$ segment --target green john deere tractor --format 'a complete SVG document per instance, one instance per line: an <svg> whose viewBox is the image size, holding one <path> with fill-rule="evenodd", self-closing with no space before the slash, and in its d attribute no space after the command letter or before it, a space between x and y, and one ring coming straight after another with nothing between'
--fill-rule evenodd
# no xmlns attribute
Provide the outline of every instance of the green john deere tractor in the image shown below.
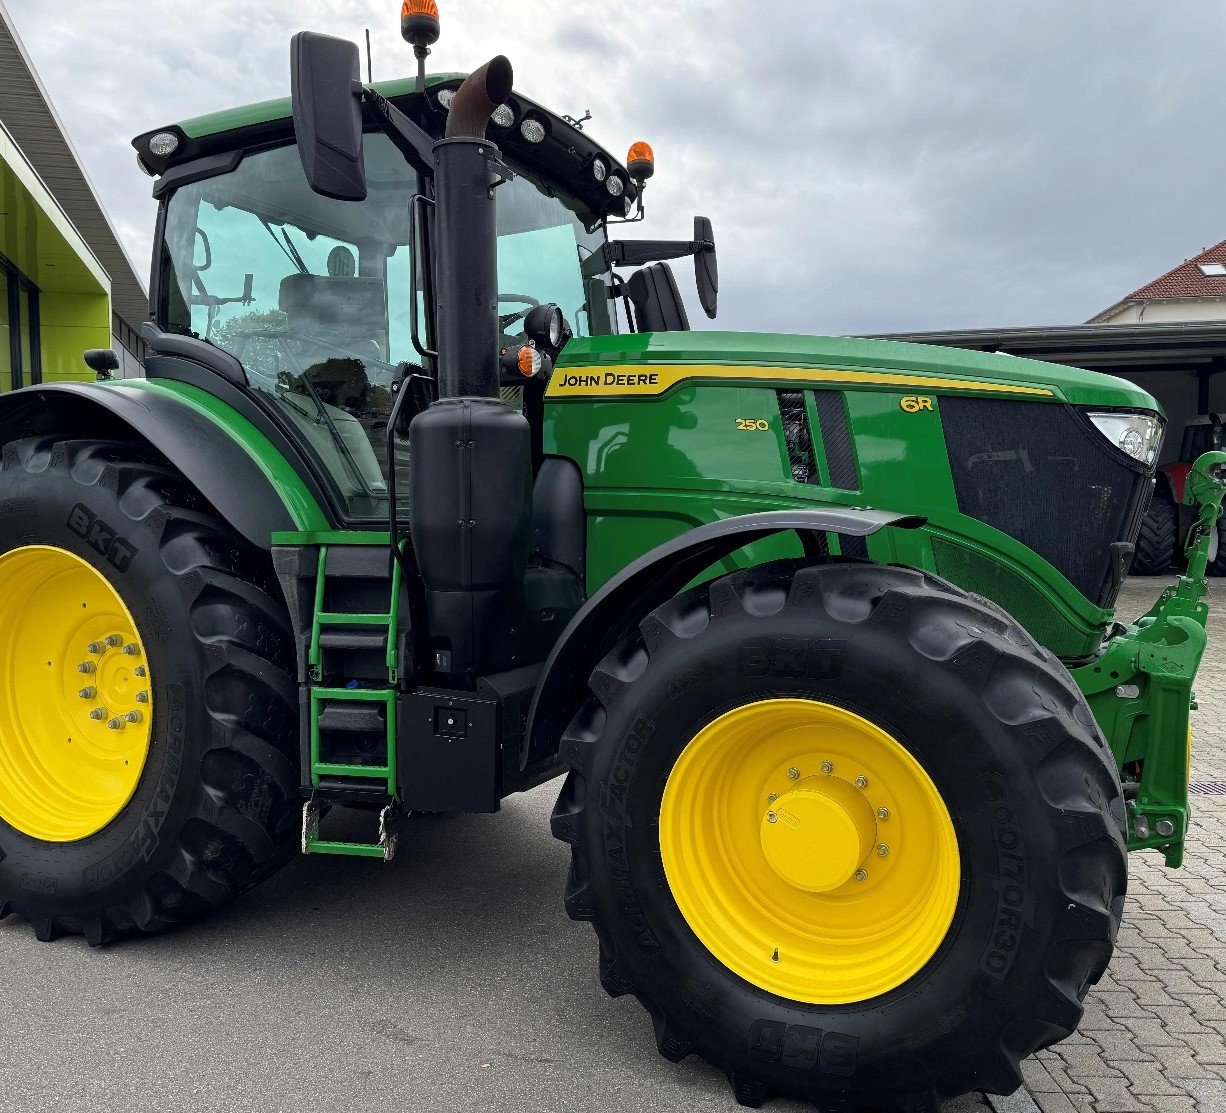
<svg viewBox="0 0 1226 1113"><path fill-rule="evenodd" d="M714 317L718 282L710 222L683 241L614 240L616 225L639 218L653 158L641 143L623 166L579 127L514 90L510 63L499 57L465 79L423 73L439 25L433 0L407 0L401 24L419 59L417 79L363 86L354 45L305 32L292 43L293 97L163 127L134 141L159 203L145 380L34 386L0 400L0 910L29 919L40 940L78 932L94 945L179 924L219 907L299 852L390 858L401 812L496 812L503 798L565 774L552 831L573 849L565 907L597 932L603 987L642 1001L666 1058L700 1054L728 1075L742 1104L793 1094L826 1108L927 1110L965 1090L1013 1091L1021 1058L1070 1034L1110 957L1123 907L1127 850L1156 849L1178 867L1187 838L1191 685L1205 646L1205 565L1226 485L1226 452L1201 455L1185 483L1187 571L1136 624L1118 625L1112 610L1150 493L1164 421L1152 397L1120 379L1019 359L857 339L691 332L668 259L694 258L701 305ZM336 808L366 810L370 842L337 839Z"/></svg>

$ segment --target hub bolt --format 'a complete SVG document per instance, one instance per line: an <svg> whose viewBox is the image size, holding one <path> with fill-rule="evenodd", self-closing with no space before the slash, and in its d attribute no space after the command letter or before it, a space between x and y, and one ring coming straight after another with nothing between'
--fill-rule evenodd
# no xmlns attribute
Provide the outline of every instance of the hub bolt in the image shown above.
<svg viewBox="0 0 1226 1113"><path fill-rule="evenodd" d="M146 677L147 673L146 667L142 665L136 667L134 671L136 676L142 678Z"/></svg>
<svg viewBox="0 0 1226 1113"><path fill-rule="evenodd" d="M777 794L772 792L768 794L767 801L768 799L768 803L772 803L777 800L778 796Z"/></svg>
<svg viewBox="0 0 1226 1113"><path fill-rule="evenodd" d="M90 674L96 671L96 666L91 662L83 662L76 667L79 674Z"/></svg>
<svg viewBox="0 0 1226 1113"><path fill-rule="evenodd" d="M865 882L868 878L868 872L862 868L856 871L855 878L857 882Z"/></svg>
<svg viewBox="0 0 1226 1113"><path fill-rule="evenodd" d="M129 643L123 647L123 652L125 655L132 656L138 655L140 651L139 646L135 643Z"/></svg>
<svg viewBox="0 0 1226 1113"><path fill-rule="evenodd" d="M105 645L111 648L116 648L123 644L123 640L121 636L117 634L113 634L105 637Z"/></svg>
<svg viewBox="0 0 1226 1113"><path fill-rule="evenodd" d="M857 788L862 790L868 787L868 782L867 778L861 775L856 778L854 782Z"/></svg>
<svg viewBox="0 0 1226 1113"><path fill-rule="evenodd" d="M833 762L827 760L822 762L821 767L821 771L825 774L831 774L834 770L834 766Z"/></svg>
<svg viewBox="0 0 1226 1113"><path fill-rule="evenodd" d="M1175 829L1172 821L1165 819L1158 821L1155 826L1158 836L1167 837L1173 835Z"/></svg>
<svg viewBox="0 0 1226 1113"><path fill-rule="evenodd" d="M125 718L128 723L139 723L142 717L140 712L135 710L128 713Z"/></svg>
<svg viewBox="0 0 1226 1113"><path fill-rule="evenodd" d="M799 770L795 767L791 767L788 771L788 775L789 779L795 780L799 778L800 774Z"/></svg>
<svg viewBox="0 0 1226 1113"><path fill-rule="evenodd" d="M119 730L123 729L124 721L117 717L112 717L107 724L109 729L114 730Z"/></svg>
<svg viewBox="0 0 1226 1113"><path fill-rule="evenodd" d="M877 850L878 856L883 857L883 858L889 855L890 849L888 844L883 843L878 845Z"/></svg>
<svg viewBox="0 0 1226 1113"><path fill-rule="evenodd" d="M143 704L147 704L149 701L149 693L145 691L142 691L136 694L136 702Z"/></svg>
<svg viewBox="0 0 1226 1113"><path fill-rule="evenodd" d="M94 720L103 720L107 715L107 711L103 708L96 708L90 711L90 718Z"/></svg>
<svg viewBox="0 0 1226 1113"><path fill-rule="evenodd" d="M87 647L87 652L93 655L99 655L103 653L105 648L103 644L98 642L92 642Z"/></svg>
<svg viewBox="0 0 1226 1113"><path fill-rule="evenodd" d="M767 822L773 824L777 822L777 814L773 811L767 813Z"/></svg>
<svg viewBox="0 0 1226 1113"><path fill-rule="evenodd" d="M84 700L91 700L95 698L97 694L97 689L94 687L85 687L79 691L79 697Z"/></svg>
<svg viewBox="0 0 1226 1113"><path fill-rule="evenodd" d="M877 810L877 818L882 821L887 821L890 817L890 812L888 808L883 806Z"/></svg>

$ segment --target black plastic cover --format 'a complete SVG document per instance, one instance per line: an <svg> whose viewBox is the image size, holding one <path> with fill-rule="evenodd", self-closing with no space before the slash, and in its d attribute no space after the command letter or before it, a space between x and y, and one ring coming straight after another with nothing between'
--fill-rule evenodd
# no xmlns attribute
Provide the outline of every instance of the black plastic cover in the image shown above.
<svg viewBox="0 0 1226 1113"><path fill-rule="evenodd" d="M452 680L468 686L476 674L500 671L525 663L512 630L522 627L524 578L531 546L531 434L527 420L498 400L479 398L442 399L414 419L410 428L411 507L410 530L426 590L432 650L450 653Z"/></svg>

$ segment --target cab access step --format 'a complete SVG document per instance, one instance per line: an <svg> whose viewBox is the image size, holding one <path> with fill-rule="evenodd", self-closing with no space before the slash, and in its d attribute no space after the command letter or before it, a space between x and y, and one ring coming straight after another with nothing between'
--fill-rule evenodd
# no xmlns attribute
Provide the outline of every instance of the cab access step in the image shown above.
<svg viewBox="0 0 1226 1113"><path fill-rule="evenodd" d="M396 848L390 825L396 810L398 705L402 655L407 651L407 629L401 623L402 583L399 562L391 561L387 535L366 533L279 535L274 553L278 575L286 589L298 643L303 782L302 853L391 859ZM378 813L377 841L369 843L329 839L320 835L320 820L333 805L361 808Z"/></svg>

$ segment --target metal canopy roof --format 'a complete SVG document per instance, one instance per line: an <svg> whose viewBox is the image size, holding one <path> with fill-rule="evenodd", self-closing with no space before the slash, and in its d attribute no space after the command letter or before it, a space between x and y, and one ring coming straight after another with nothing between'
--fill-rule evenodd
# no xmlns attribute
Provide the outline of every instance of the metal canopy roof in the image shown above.
<svg viewBox="0 0 1226 1113"><path fill-rule="evenodd" d="M1117 374L1183 368L1214 373L1226 369L1226 321L1216 322L1184 322L1128 326L1109 324L939 331L902 334L880 334L872 338L898 340L973 350L1004 353Z"/></svg>
<svg viewBox="0 0 1226 1113"><path fill-rule="evenodd" d="M10 17L0 2L0 119L61 207L111 277L113 310L136 334L148 316L148 295L99 201L77 155L15 31Z"/></svg>

